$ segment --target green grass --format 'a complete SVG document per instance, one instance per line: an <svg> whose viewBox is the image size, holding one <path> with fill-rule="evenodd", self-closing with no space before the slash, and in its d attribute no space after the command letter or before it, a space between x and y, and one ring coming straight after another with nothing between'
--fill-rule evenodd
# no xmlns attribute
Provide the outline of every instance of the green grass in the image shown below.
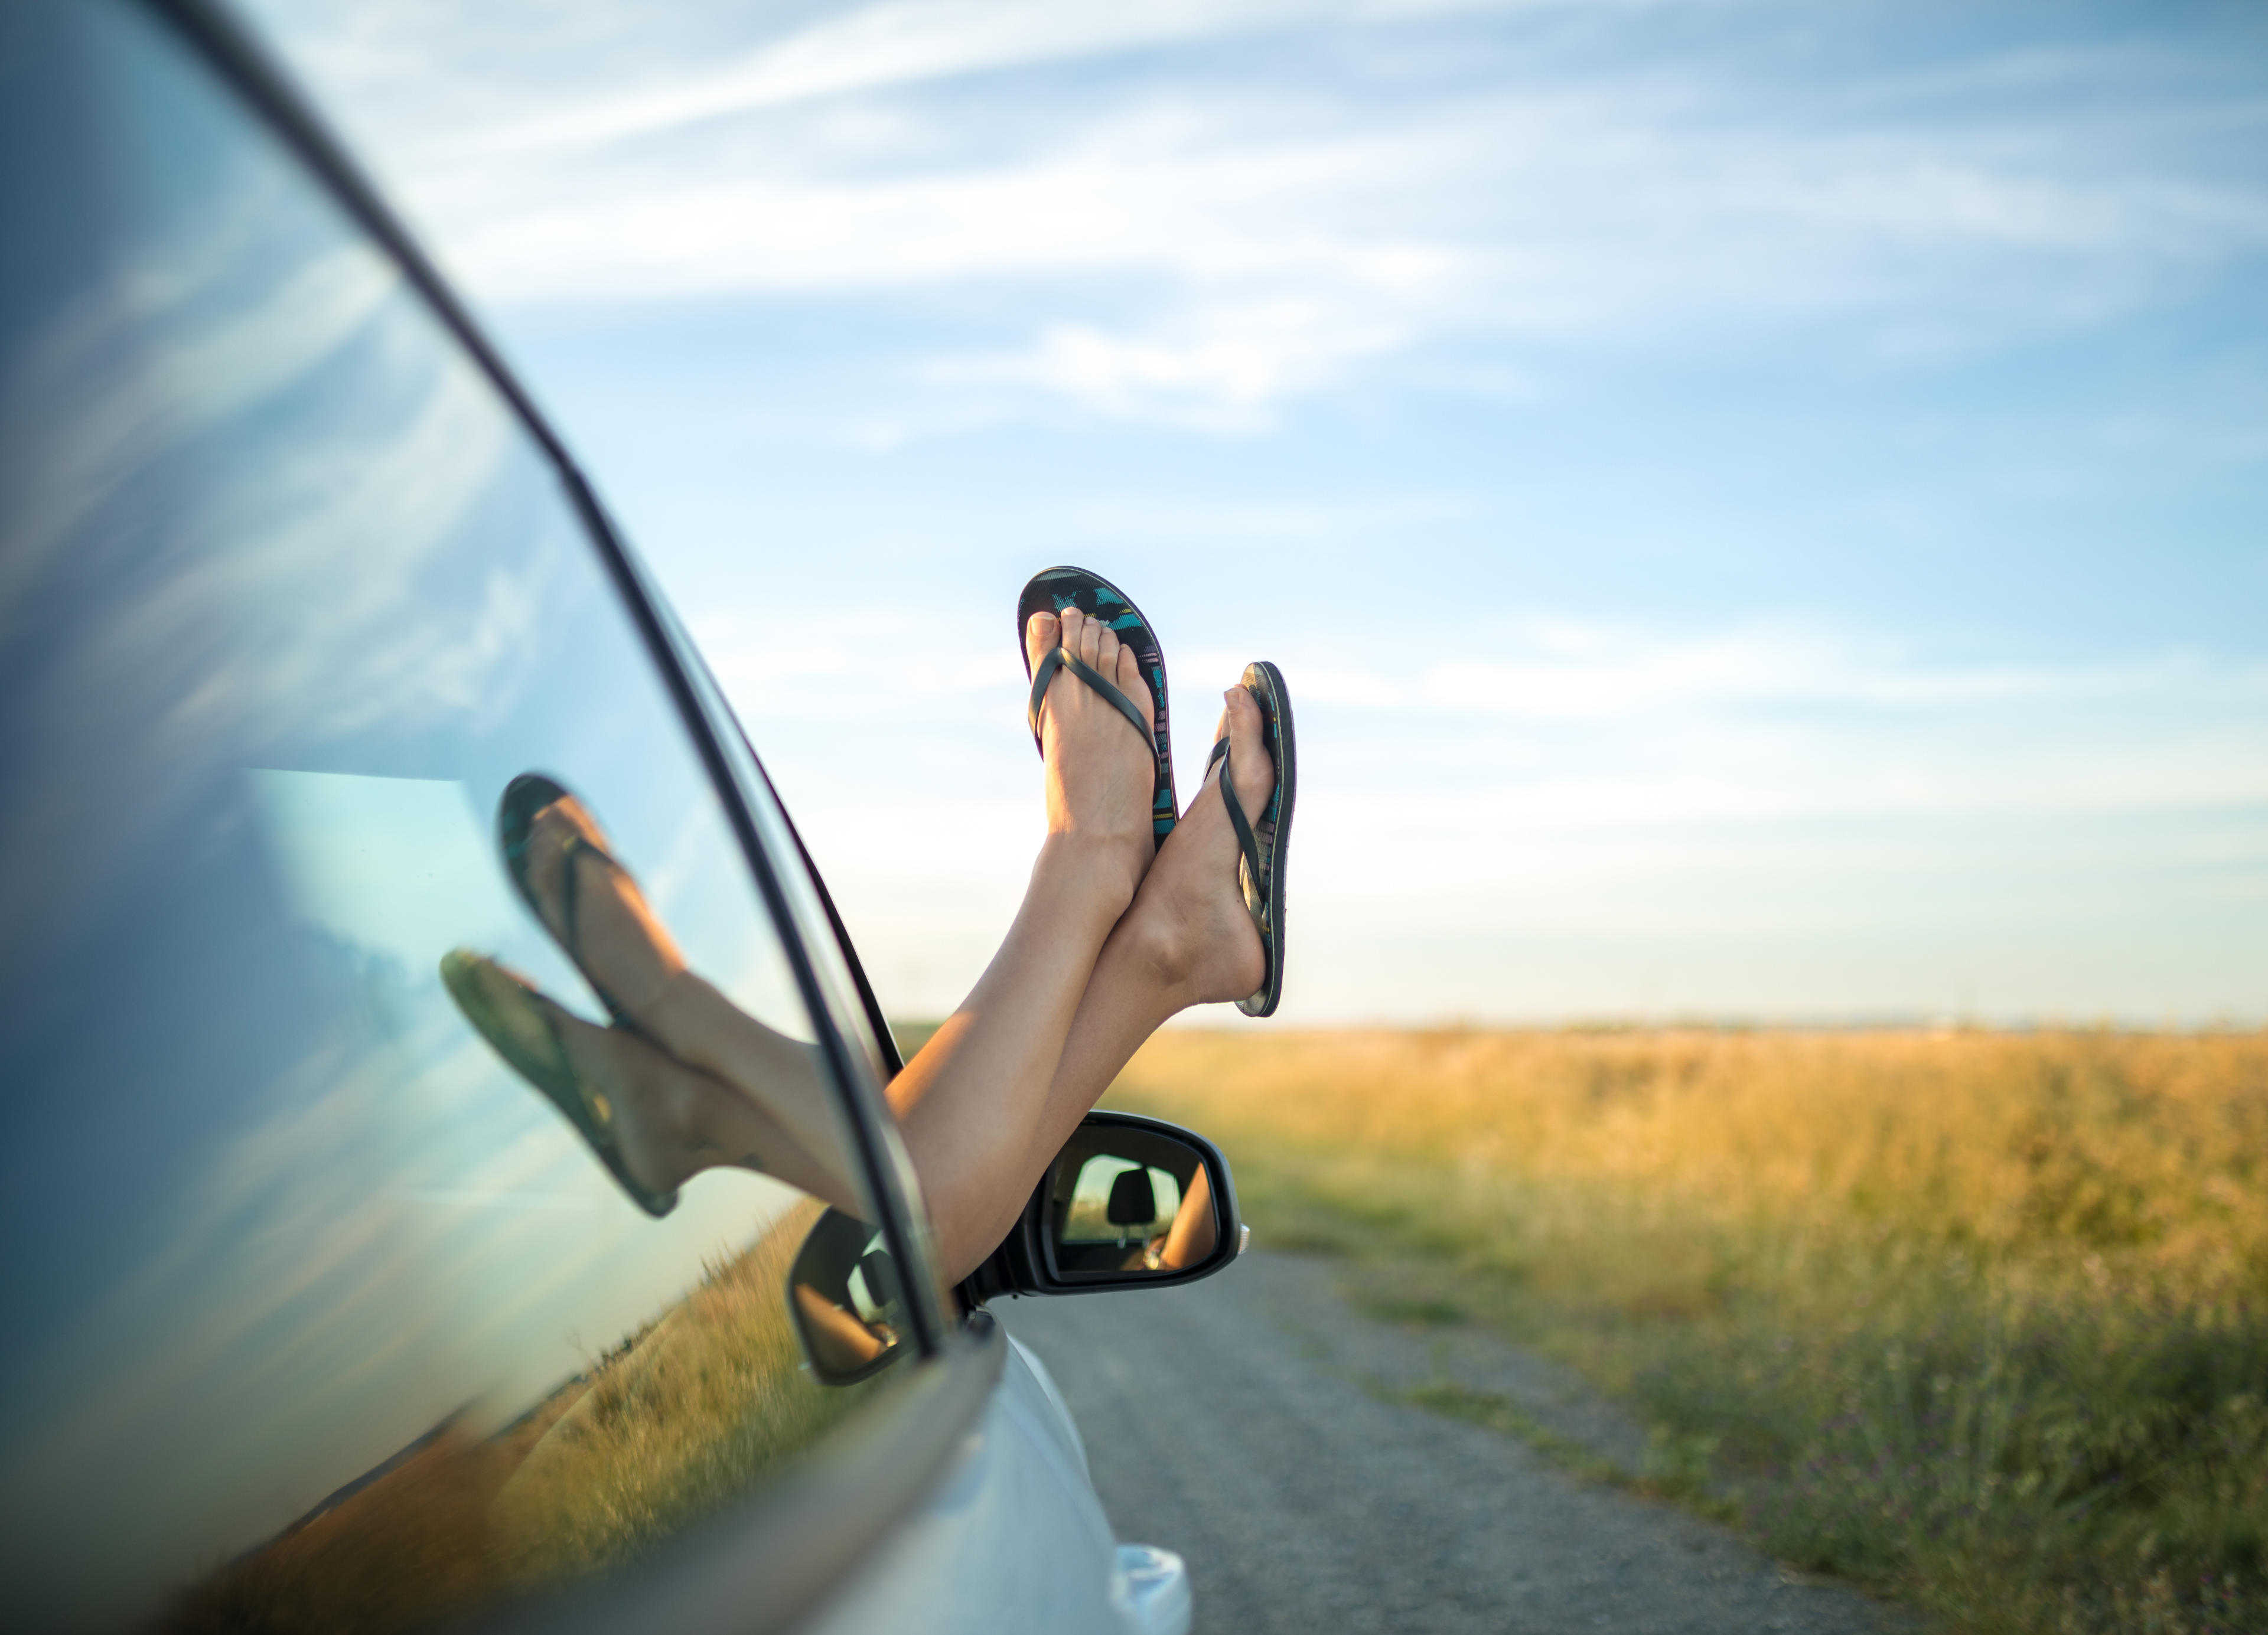
<svg viewBox="0 0 2268 1635"><path fill-rule="evenodd" d="M1573 1364L1649 1423L1657 1456L1644 1472L1604 1472L1581 1450L1558 1447L1509 1403L1437 1384L1419 1405L1519 1434L1573 1466L1734 1518L1786 1563L1860 1580L1907 1601L1938 1628L1986 1632L2154 1630L2169 1635L2268 1629L2268 1037L2234 1036L1608 1033L1252 1034L1162 1034L1123 1075L1111 1103L1182 1120L1224 1144L1256 1243L1367 1262L1362 1301L1388 1321L1490 1325Z"/></svg>

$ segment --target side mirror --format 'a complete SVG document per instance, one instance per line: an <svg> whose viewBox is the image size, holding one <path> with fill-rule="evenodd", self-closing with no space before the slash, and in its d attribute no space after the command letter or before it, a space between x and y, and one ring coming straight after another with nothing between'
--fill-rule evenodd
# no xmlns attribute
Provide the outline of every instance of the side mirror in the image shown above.
<svg viewBox="0 0 2268 1635"><path fill-rule="evenodd" d="M812 1374L824 1385L849 1385L873 1375L898 1359L906 1326L903 1291L894 1259L878 1228L831 1207L820 1216L796 1255L788 1279L788 1305Z"/></svg>
<svg viewBox="0 0 2268 1635"><path fill-rule="evenodd" d="M1059 1294L1126 1287L1163 1287L1195 1281L1219 1271L1240 1255L1248 1235L1241 1222L1228 1165L1217 1148L1192 1132L1159 1119L1132 1114L1091 1111L1049 1168L1007 1239L960 1287L964 1302L973 1306L996 1294Z"/></svg>

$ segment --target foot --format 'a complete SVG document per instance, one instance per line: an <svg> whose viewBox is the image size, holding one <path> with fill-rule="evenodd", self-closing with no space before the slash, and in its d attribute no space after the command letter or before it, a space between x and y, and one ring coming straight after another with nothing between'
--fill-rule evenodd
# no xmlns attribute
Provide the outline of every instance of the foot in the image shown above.
<svg viewBox="0 0 2268 1635"><path fill-rule="evenodd" d="M627 869L608 863L614 847L587 808L571 794L540 810L530 822L526 850L528 887L555 941L607 997L640 1022L688 968L685 957ZM567 872L573 869L573 924L567 924Z"/></svg>
<svg viewBox="0 0 2268 1635"><path fill-rule="evenodd" d="M640 1184L661 1194L674 1190L704 1169L726 1165L763 1169L759 1155L727 1153L711 1131L731 1121L733 1090L635 1037L563 1014L554 1017L555 1029L587 1102L603 1118L624 1167Z"/></svg>
<svg viewBox="0 0 2268 1635"><path fill-rule="evenodd" d="M733 1125L733 1091L632 1035L593 1024L564 1010L523 977L491 959L458 950L443 963L444 979L465 1014L504 1059L573 1118L579 1115L594 1128L585 1136L610 1151L638 1187L653 1195L667 1194L703 1169L739 1161L757 1168L753 1156L728 1153L712 1132Z"/></svg>
<svg viewBox="0 0 2268 1635"><path fill-rule="evenodd" d="M758 1110L784 1127L794 1146L807 1155L831 1155L841 1142L810 1046L762 1025L688 965L687 959L627 869L607 861L614 848L588 810L571 794L541 810L531 822L527 847L529 885L548 929L585 975L647 1039L710 1083L718 1080L741 1091ZM574 925L566 926L564 882L569 869L576 870ZM741 1162L736 1153L722 1162Z"/></svg>
<svg viewBox="0 0 2268 1635"><path fill-rule="evenodd" d="M1157 765L1152 737L1134 731L1125 715L1066 666L1057 671L1044 699L1040 728L1047 774L1047 811L1049 845L1093 854L1086 866L1100 865L1114 877L1123 876L1126 898L1130 898L1155 853L1152 820ZM1152 699L1135 656L1103 622L1068 608L1059 614L1035 613L1027 628L1027 656L1034 669L1059 645L1114 682L1154 730Z"/></svg>
<svg viewBox="0 0 2268 1635"><path fill-rule="evenodd" d="M639 1184L660 1193L676 1189L708 1169L736 1168L771 1176L850 1211L865 1207L863 1188L849 1173L838 1142L828 1133L816 1140L783 1118L781 1096L751 1096L733 1082L693 1066L638 1036L556 1012L552 1023L587 1103L605 1118L620 1161Z"/></svg>
<svg viewBox="0 0 2268 1635"><path fill-rule="evenodd" d="M1218 785L1221 767L1217 761L1157 856L1128 915L1145 956L1182 1006L1245 1000L1266 981L1266 953L1238 883L1241 850ZM1248 690L1240 686L1227 691L1222 724L1229 737L1233 786L1248 820L1256 825L1275 788L1275 767L1264 747L1263 711Z"/></svg>

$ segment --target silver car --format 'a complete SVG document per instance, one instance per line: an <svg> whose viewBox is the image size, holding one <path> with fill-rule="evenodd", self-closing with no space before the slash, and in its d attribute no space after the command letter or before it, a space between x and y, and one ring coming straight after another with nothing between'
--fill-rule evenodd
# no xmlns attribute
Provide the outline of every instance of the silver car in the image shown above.
<svg viewBox="0 0 2268 1635"><path fill-rule="evenodd" d="M0 1365L0 1549L11 1628L393 1631L421 1627L1182 1631L1190 1593L1177 1558L1113 1538L1062 1397L985 1302L1193 1280L1232 1262L1243 1236L1226 1164L1202 1139L1150 1119L1094 1113L1048 1171L1007 1243L958 1288L939 1279L917 1189L880 1092L901 1059L827 894L725 699L562 444L340 150L228 19L194 0L8 0L0 13L0 1138L10 1340ZM796 1166L714 1171L645 1207L609 1173L608 1124L655 1048L609 1013L515 890L509 792L533 776L578 793L690 963L799 1063Z"/></svg>

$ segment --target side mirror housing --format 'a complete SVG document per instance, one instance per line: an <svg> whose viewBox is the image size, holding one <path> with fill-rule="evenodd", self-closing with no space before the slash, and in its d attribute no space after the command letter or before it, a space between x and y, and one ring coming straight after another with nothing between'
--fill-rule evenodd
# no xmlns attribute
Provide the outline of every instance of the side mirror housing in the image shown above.
<svg viewBox="0 0 2268 1635"><path fill-rule="evenodd" d="M1163 1120L1117 1111L1090 1111L1044 1175L1004 1243L959 1287L961 1298L971 1308L997 1294L1064 1294L1125 1287L1158 1287L1193 1282L1221 1270L1241 1252L1248 1236L1239 1213L1229 1167L1216 1147L1194 1133Z"/></svg>

